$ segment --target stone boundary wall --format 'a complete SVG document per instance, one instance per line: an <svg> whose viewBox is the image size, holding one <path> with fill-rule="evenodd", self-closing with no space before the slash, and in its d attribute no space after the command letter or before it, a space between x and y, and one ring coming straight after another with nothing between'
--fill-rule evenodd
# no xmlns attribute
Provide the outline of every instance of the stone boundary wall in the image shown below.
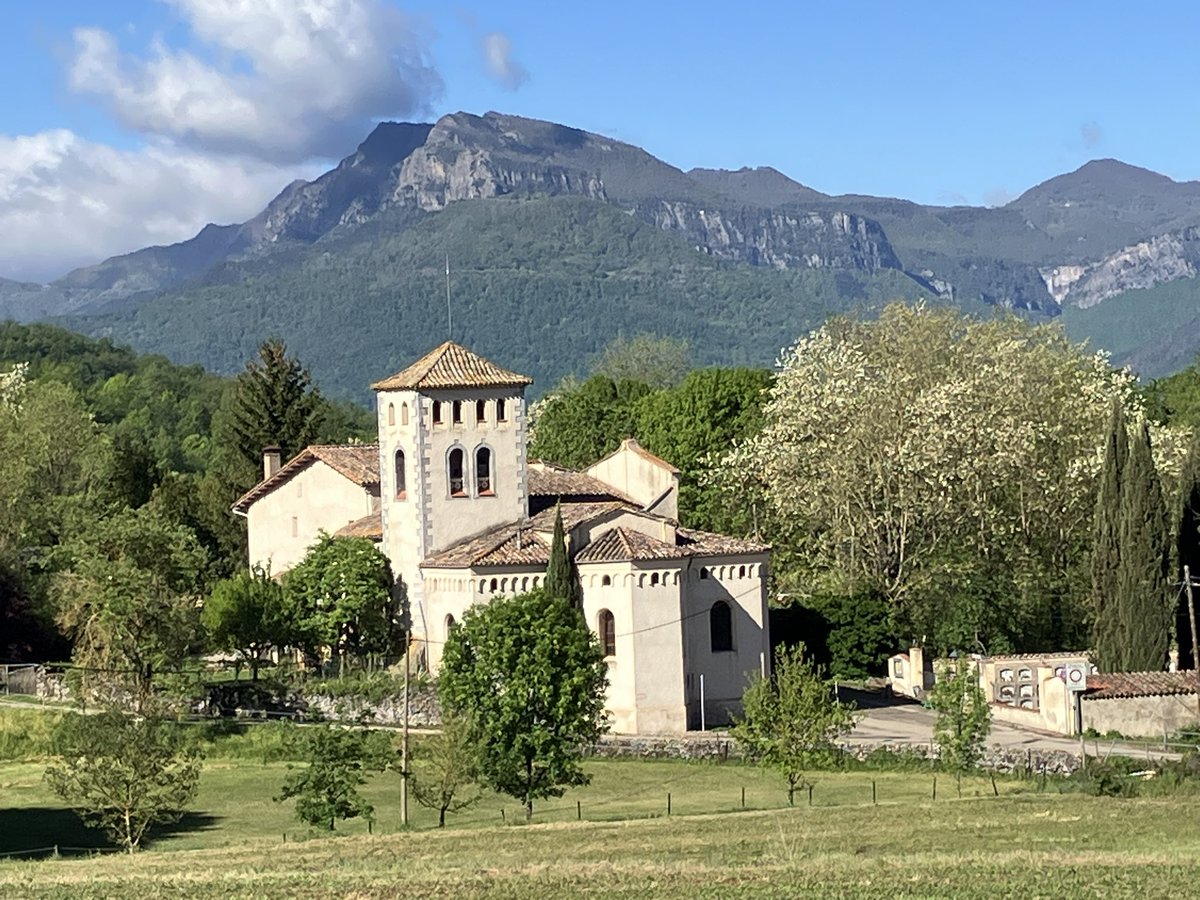
<svg viewBox="0 0 1200 900"><path fill-rule="evenodd" d="M599 758L631 758L710 760L742 759L743 752L735 739L729 736L705 735L662 736L605 735L595 747L586 750L587 755ZM1063 751L1020 751L994 745L986 751L980 766L986 769L1003 773L1021 772L1035 774L1068 775L1080 767L1078 755ZM937 759L936 750L925 744L883 743L842 743L840 749L856 760L864 760L877 750L886 750L901 756L913 756L923 759Z"/></svg>

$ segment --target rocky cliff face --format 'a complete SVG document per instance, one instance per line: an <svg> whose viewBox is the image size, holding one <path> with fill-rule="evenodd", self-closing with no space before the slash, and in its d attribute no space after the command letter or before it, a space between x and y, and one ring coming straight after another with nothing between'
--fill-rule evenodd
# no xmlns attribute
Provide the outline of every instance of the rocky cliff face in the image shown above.
<svg viewBox="0 0 1200 900"><path fill-rule="evenodd" d="M726 211L702 208L687 202L662 200L637 204L634 212L659 228L682 233L700 250L722 259L778 268L842 268L873 272L885 268L901 268L899 261L878 224L862 217L841 212L787 212L753 209Z"/></svg>
<svg viewBox="0 0 1200 900"><path fill-rule="evenodd" d="M1128 246L1090 265L1082 266L1062 266L1043 269L1042 276L1048 289L1058 301L1085 309L1096 305L1109 298L1129 290L1148 288L1158 284L1195 276L1200 266L1200 227L1189 227Z"/></svg>
<svg viewBox="0 0 1200 900"><path fill-rule="evenodd" d="M414 205L425 211L439 211L451 202L508 197L576 195L603 201L608 200L599 175L552 165L530 165L498 158L486 150L442 145L418 149L403 164L389 201L394 203Z"/></svg>

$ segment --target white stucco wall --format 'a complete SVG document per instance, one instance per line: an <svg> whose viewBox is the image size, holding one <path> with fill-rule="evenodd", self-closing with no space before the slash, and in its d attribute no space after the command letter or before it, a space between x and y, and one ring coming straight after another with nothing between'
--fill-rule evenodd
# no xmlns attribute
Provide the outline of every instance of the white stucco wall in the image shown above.
<svg viewBox="0 0 1200 900"><path fill-rule="evenodd" d="M687 694L690 727L700 726L700 676L704 675L704 723L707 727L729 724L732 714L740 713L742 697L751 678L769 665L770 643L766 587L767 556L757 555L744 557L695 559L685 574L683 640L687 662ZM709 612L719 599L731 606L733 626L733 651L712 652ZM701 578L702 571L707 571L709 577Z"/></svg>
<svg viewBox="0 0 1200 900"><path fill-rule="evenodd" d="M587 473L610 485L659 515L677 519L678 474L664 464L656 462L633 449L626 442L619 450L587 469Z"/></svg>
<svg viewBox="0 0 1200 900"><path fill-rule="evenodd" d="M606 697L606 708L611 729L616 733L637 733L636 684L634 674L636 669L632 580L632 566L628 562L584 564L579 567L580 582L583 588L583 612L589 628L599 635L599 616L602 609L613 613L616 654L606 658L609 682ZM603 584L606 575L610 583Z"/></svg>
<svg viewBox="0 0 1200 900"><path fill-rule="evenodd" d="M1160 738L1193 726L1200 720L1196 695L1192 694L1145 696L1126 698L1092 699L1085 695L1082 701L1082 721L1085 730L1090 728L1102 734L1113 731L1132 737Z"/></svg>
<svg viewBox="0 0 1200 900"><path fill-rule="evenodd" d="M330 533L371 513L377 498L318 459L286 482L253 503L247 513L249 559L252 565L269 567L273 575L280 575L301 561L322 530Z"/></svg>
<svg viewBox="0 0 1200 900"><path fill-rule="evenodd" d="M480 389L377 392L377 417L380 439L381 492L385 540L383 546L397 575L406 581L414 620L414 632L420 635L421 622L434 620L424 608L426 594L419 564L427 557L493 527L522 519L527 513L527 487L525 473L525 403L521 389ZM447 456L455 446L464 450L464 497L451 497ZM484 445L491 450L492 495L480 495L476 478L476 451ZM405 453L406 489L404 498L397 498L394 460L398 449ZM442 402L442 422L433 423L433 403ZM453 420L453 402L461 402L461 423ZM497 419L497 401L506 403L505 421ZM476 414L479 399L485 402L485 418L478 421Z"/></svg>
<svg viewBox="0 0 1200 900"><path fill-rule="evenodd" d="M688 727L683 648L680 622L683 616L682 586L679 574L680 562L665 563L639 563L632 567L629 607L631 611L636 715L635 729L637 733L680 733ZM657 585L652 583L654 574L659 576Z"/></svg>

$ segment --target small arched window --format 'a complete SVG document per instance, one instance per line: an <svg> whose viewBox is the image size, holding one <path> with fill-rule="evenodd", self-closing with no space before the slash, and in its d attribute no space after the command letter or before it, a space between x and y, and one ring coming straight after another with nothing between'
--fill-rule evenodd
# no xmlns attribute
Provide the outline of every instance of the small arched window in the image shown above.
<svg viewBox="0 0 1200 900"><path fill-rule="evenodd" d="M409 425L409 410L407 402L401 404L401 412L400 421L401 425Z"/></svg>
<svg viewBox="0 0 1200 900"><path fill-rule="evenodd" d="M456 621L453 615L447 615L445 621L445 634L448 639L451 631L456 624Z"/></svg>
<svg viewBox="0 0 1200 900"><path fill-rule="evenodd" d="M722 600L717 600L710 609L710 637L711 653L733 651L733 632L732 613L729 604Z"/></svg>
<svg viewBox="0 0 1200 900"><path fill-rule="evenodd" d="M450 495L454 497L462 497L466 496L464 477L464 452L462 448L456 446L448 453L448 467L449 489Z"/></svg>
<svg viewBox="0 0 1200 900"><path fill-rule="evenodd" d="M709 578L709 569L706 567L701 567L699 571L699 577L701 580L705 580Z"/></svg>
<svg viewBox="0 0 1200 900"><path fill-rule="evenodd" d="M616 655L615 629L615 620L613 614L606 609L599 612L597 620L597 630L604 657L611 657Z"/></svg>
<svg viewBox="0 0 1200 900"><path fill-rule="evenodd" d="M476 421L478 424L482 424L486 422L486 401L481 399L476 401Z"/></svg>
<svg viewBox="0 0 1200 900"><path fill-rule="evenodd" d="M396 424L395 412L395 408L394 404L389 403L387 409L387 425L392 426Z"/></svg>
<svg viewBox="0 0 1200 900"><path fill-rule="evenodd" d="M739 567L739 571L738 578L746 578L746 568L744 565Z"/></svg>
<svg viewBox="0 0 1200 900"><path fill-rule="evenodd" d="M601 581L601 586L611 586L612 581L610 575L603 575Z"/></svg>
<svg viewBox="0 0 1200 900"><path fill-rule="evenodd" d="M462 416L462 402L457 400L452 402L452 424L462 424L463 419Z"/></svg>
<svg viewBox="0 0 1200 900"><path fill-rule="evenodd" d="M406 478L405 455L402 450L397 450L395 454L394 463L395 495L397 499L405 499L406 495Z"/></svg>
<svg viewBox="0 0 1200 900"><path fill-rule="evenodd" d="M496 418L497 422L503 422L507 421L507 413L506 402L502 397L496 401Z"/></svg>
<svg viewBox="0 0 1200 900"><path fill-rule="evenodd" d="M499 586L498 579L492 578L490 581L490 589L492 592L496 592Z"/></svg>
<svg viewBox="0 0 1200 900"><path fill-rule="evenodd" d="M479 447L476 452L476 460L475 471L477 494L483 496L490 496L494 494L492 474L492 454L490 449L486 447Z"/></svg>
<svg viewBox="0 0 1200 900"><path fill-rule="evenodd" d="M443 421L443 416L442 401L434 401L432 405L432 420L434 424L441 424Z"/></svg>
<svg viewBox="0 0 1200 900"><path fill-rule="evenodd" d="M660 574L656 572L651 574L650 581L651 586L657 586L660 582Z"/></svg>

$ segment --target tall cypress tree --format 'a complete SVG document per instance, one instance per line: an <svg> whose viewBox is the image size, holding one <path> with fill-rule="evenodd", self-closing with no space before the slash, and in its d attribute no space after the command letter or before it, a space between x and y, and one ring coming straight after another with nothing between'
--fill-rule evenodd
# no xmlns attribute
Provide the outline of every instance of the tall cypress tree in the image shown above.
<svg viewBox="0 0 1200 900"><path fill-rule="evenodd" d="M1166 661L1174 609L1170 601L1171 538L1168 515L1159 478L1154 464L1148 424L1143 420L1130 444L1120 507L1120 557L1117 574L1117 590L1119 613L1119 631L1122 637L1119 659L1121 671L1158 671L1163 669Z"/></svg>
<svg viewBox="0 0 1200 900"><path fill-rule="evenodd" d="M1128 453L1128 439L1123 405L1119 400L1114 403L1110 420L1094 516L1091 565L1092 571L1094 611L1093 644L1096 664L1104 671L1118 671L1122 640L1120 632L1117 596L1117 584L1120 559L1120 508L1125 466Z"/></svg>
<svg viewBox="0 0 1200 900"><path fill-rule="evenodd" d="M1184 466L1181 482L1181 505L1176 537L1176 547L1180 581L1186 565L1194 582L1200 579L1200 432L1197 432ZM1176 615L1176 626L1177 642L1180 654L1179 663L1181 668L1191 668L1193 664L1191 622L1185 593L1181 593Z"/></svg>
<svg viewBox="0 0 1200 900"><path fill-rule="evenodd" d="M581 592L568 551L560 506L556 510L556 515L545 584L545 590L548 596L561 599L574 608L581 608L582 604Z"/></svg>

